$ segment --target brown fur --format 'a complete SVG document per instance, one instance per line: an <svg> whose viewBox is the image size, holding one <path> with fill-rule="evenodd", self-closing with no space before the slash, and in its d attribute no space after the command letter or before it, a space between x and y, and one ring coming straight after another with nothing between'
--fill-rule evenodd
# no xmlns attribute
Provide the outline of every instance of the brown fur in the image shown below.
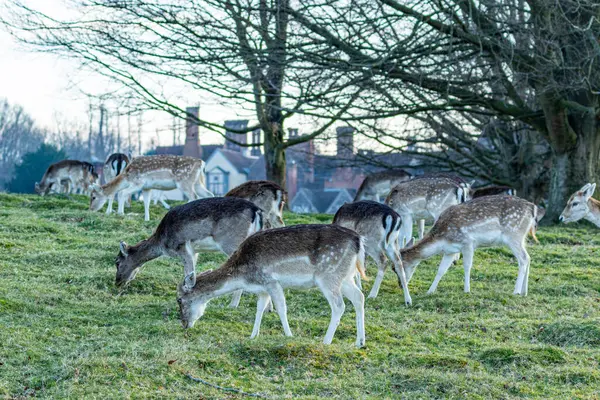
<svg viewBox="0 0 600 400"><path fill-rule="evenodd" d="M230 190L224 197L234 197L243 198L254 203L264 211L269 219L273 227L279 227L284 226L282 215L284 205L287 201L287 194L283 188L274 182L257 180L259 181L248 181Z"/></svg>
<svg viewBox="0 0 600 400"><path fill-rule="evenodd" d="M364 200L362 199L371 200L379 201L379 197L384 198L394 186L411 178L411 174L403 170L385 170L368 175L363 181L357 191L354 201Z"/></svg>

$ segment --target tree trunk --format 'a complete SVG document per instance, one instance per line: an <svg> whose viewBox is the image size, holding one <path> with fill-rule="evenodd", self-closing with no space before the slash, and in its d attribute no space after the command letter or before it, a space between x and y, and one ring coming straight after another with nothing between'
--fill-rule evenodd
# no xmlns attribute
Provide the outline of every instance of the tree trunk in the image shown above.
<svg viewBox="0 0 600 400"><path fill-rule="evenodd" d="M600 151L600 131L596 117L593 113L578 113L569 118L569 126L576 134L576 144L567 148L553 148L552 169L549 196L549 202L545 218L547 223L556 222L558 217L564 208L570 195L587 183L598 183L598 166Z"/></svg>
<svg viewBox="0 0 600 400"><path fill-rule="evenodd" d="M276 183L286 190L286 166L285 151L282 146L283 138L282 128L280 124L274 123L266 129L263 128L264 134L264 151L266 174L266 179Z"/></svg>

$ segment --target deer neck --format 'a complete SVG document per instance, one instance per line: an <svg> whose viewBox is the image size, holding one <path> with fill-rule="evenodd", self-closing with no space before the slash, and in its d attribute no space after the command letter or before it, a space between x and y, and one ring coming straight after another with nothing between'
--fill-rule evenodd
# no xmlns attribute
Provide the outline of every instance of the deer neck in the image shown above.
<svg viewBox="0 0 600 400"><path fill-rule="evenodd" d="M102 186L103 193L107 196L111 196L123 189L129 187L130 185L125 174L121 174L111 181Z"/></svg>
<svg viewBox="0 0 600 400"><path fill-rule="evenodd" d="M141 265L151 260L155 259L159 257L163 254L162 246L160 246L154 235L149 238L140 242L136 245L132 246L130 255L133 259L137 265Z"/></svg>
<svg viewBox="0 0 600 400"><path fill-rule="evenodd" d="M593 198L589 198L588 203L589 211L585 217L585 219L591 222L597 226L600 227L600 201L597 200Z"/></svg>
<svg viewBox="0 0 600 400"><path fill-rule="evenodd" d="M401 250L401 256L402 260L415 260L419 261L441 253L442 251L436 240L429 235L426 235L423 239L413 246L409 248Z"/></svg>
<svg viewBox="0 0 600 400"><path fill-rule="evenodd" d="M217 297L230 293L243 288L243 281L235 276L227 265L225 265L215 270L198 275L196 279L197 282L194 288L194 294L201 295L207 299L211 299Z"/></svg>

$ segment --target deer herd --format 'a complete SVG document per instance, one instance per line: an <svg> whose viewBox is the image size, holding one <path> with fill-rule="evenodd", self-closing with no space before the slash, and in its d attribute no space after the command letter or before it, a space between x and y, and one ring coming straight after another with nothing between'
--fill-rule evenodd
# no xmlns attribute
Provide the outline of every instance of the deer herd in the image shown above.
<svg viewBox="0 0 600 400"><path fill-rule="evenodd" d="M195 158L171 155L131 157L117 153L108 158L103 168L105 184L101 186L92 164L68 159L51 165L35 188L40 195L56 192L90 194L90 210L98 212L108 201L107 214L111 212L113 199L117 196L118 214L122 215L130 196L143 192L145 221L150 221L149 208L153 192L179 189L187 199L187 203L171 208L162 200L163 205L169 209L150 237L131 246L121 241L116 262L116 286L124 286L134 279L144 264L161 256L177 258L183 263L183 279L176 290L182 325L190 329L204 313L208 302L216 297L232 293L231 307L238 307L243 291L258 296L255 320L251 338L258 337L264 311L276 309L286 336L292 336L288 321L284 288L318 288L331 306L331 317L323 342L330 345L345 308L344 296L353 304L356 316L356 346L365 345L365 319L362 280L366 279L364 257L369 256L379 269L367 298L377 298L389 262L403 292L405 305L413 304L408 285L419 263L435 255L442 255L436 276L427 293L432 294L451 265L462 256L464 271L464 292L470 293L470 276L475 249L487 246L507 246L517 260L519 269L513 294L527 296L530 259L526 247L527 235L533 235L545 210L516 196L514 189L506 186L492 186L472 190L472 183L447 173L428 174L415 177L402 170L374 173L366 178L358 190L355 200L340 207L330 224L284 226L283 215L287 194L283 188L270 181L249 181L233 189L222 197L215 197L206 187L204 161ZM586 219L600 227L600 202L592 198L596 185L588 184L571 196L559 220L565 223ZM219 269L197 272L197 252L220 251L229 258ZM413 221L418 223L418 242L412 237ZM425 220L433 222L432 228L425 234Z"/></svg>

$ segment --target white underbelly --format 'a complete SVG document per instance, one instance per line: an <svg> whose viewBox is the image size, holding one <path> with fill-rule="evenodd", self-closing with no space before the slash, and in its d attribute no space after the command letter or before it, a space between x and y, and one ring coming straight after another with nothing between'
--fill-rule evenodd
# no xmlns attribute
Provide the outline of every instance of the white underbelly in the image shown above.
<svg viewBox="0 0 600 400"><path fill-rule="evenodd" d="M151 179L145 181L143 186L142 189L170 190L175 189L178 187L172 179Z"/></svg>
<svg viewBox="0 0 600 400"><path fill-rule="evenodd" d="M279 274L275 273L271 276L280 283L282 287L287 288L311 288L315 286L314 274Z"/></svg>
<svg viewBox="0 0 600 400"><path fill-rule="evenodd" d="M203 239L196 241L193 242L193 247L196 252L205 251L222 251L222 249L220 245L214 240L212 236L210 236Z"/></svg>
<svg viewBox="0 0 600 400"><path fill-rule="evenodd" d="M476 247L483 246L489 246L497 244L501 244L503 241L502 232L498 230L493 229L486 231L478 231L477 234L469 235L467 236L475 243Z"/></svg>

